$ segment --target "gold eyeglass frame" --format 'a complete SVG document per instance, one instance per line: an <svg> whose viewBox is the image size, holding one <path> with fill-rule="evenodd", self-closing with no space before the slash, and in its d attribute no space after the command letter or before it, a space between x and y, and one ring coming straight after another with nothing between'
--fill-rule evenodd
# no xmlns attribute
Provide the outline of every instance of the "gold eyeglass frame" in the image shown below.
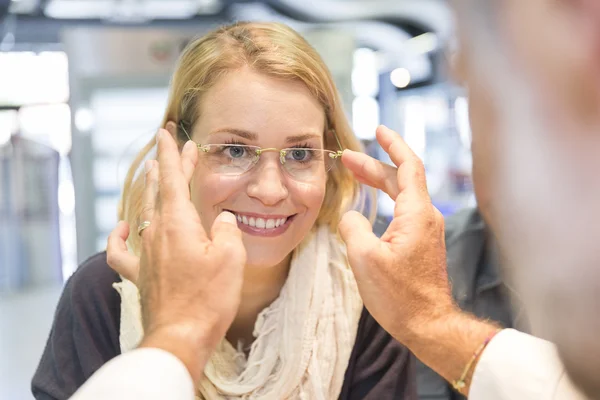
<svg viewBox="0 0 600 400"><path fill-rule="evenodd" d="M257 146L249 146L252 147L256 147L255 151L258 158L264 152L272 151L279 152L280 163L285 165L285 157L289 150L301 150L298 148L288 148L284 149L270 148L261 148ZM341 157L343 153L343 149L335 131L336 130L331 129L331 130L340 150L334 151L335 150L320 149L328 152L329 157L335 160ZM187 137L190 141L194 142L199 150L207 154L211 145L202 145L193 141L187 131L183 125L183 122L180 122L179 125Z"/></svg>

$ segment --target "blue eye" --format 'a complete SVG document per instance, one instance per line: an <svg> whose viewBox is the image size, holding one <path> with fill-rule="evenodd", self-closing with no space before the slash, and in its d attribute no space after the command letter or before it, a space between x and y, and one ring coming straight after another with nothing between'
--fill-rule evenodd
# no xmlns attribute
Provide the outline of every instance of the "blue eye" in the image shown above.
<svg viewBox="0 0 600 400"><path fill-rule="evenodd" d="M291 151L291 157L292 157L294 161L306 161L309 157L309 150L295 149Z"/></svg>
<svg viewBox="0 0 600 400"><path fill-rule="evenodd" d="M243 157L245 149L243 147L239 146L229 146L227 147L228 155L232 158L239 158Z"/></svg>

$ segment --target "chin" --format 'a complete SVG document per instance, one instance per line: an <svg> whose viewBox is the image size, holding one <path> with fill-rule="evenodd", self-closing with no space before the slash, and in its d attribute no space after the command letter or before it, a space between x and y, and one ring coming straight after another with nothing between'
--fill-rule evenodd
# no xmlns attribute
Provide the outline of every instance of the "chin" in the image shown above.
<svg viewBox="0 0 600 400"><path fill-rule="evenodd" d="M247 255L246 265L251 267L266 268L270 268L278 265L287 259L294 250L296 246L286 240L276 240L279 238L260 238L243 233L243 239Z"/></svg>
<svg viewBox="0 0 600 400"><path fill-rule="evenodd" d="M253 268L271 268L276 266L283 262L292 253L283 254L278 251L276 253L272 249L268 249L264 248L258 249L251 249L247 248L247 259L246 266Z"/></svg>

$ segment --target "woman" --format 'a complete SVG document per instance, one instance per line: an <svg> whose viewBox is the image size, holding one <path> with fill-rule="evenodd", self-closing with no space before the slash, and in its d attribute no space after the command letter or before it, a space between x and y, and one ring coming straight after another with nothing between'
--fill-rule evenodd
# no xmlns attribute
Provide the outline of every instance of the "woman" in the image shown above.
<svg viewBox="0 0 600 400"><path fill-rule="evenodd" d="M300 35L284 25L269 23L244 23L223 27L188 45L182 56L171 86L170 101L162 124L182 145L190 139L196 142L201 156L190 182L191 198L208 232L217 214L225 210L236 214L248 255L240 309L226 337L209 360L202 381L198 383L200 398L331 399L377 398L384 399L416 398L413 361L409 353L386 333L364 309L341 242L335 233L340 216L358 203L359 186L350 173L335 163L341 148L360 149L345 118L332 78L320 57ZM33 392L37 399L67 399L95 371L114 356L136 347L143 334L136 285L116 275L107 265L105 252L88 259L70 279L60 302L47 346L33 381ZM140 223L144 178L135 174L143 160L154 151L154 139L140 153L127 175L121 206L121 217L134 227ZM130 249L137 253L140 239L134 234L127 239Z"/></svg>

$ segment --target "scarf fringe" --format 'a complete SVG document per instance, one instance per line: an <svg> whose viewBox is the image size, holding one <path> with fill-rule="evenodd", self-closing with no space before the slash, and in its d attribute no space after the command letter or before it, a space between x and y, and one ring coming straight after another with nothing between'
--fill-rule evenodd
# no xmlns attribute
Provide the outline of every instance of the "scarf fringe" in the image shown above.
<svg viewBox="0 0 600 400"><path fill-rule="evenodd" d="M294 252L288 278L278 298L258 315L253 334L256 338L251 347L248 358L225 339L219 344L206 365L204 376L199 384L199 398L207 400L222 399L266 399L323 400L337 398L341 390L346 369L356 336L362 305L357 286L348 264L344 246L326 226L318 227ZM121 315L120 342L122 353L136 348L143 336L139 293L133 283L124 280L113 285L121 296Z"/></svg>

